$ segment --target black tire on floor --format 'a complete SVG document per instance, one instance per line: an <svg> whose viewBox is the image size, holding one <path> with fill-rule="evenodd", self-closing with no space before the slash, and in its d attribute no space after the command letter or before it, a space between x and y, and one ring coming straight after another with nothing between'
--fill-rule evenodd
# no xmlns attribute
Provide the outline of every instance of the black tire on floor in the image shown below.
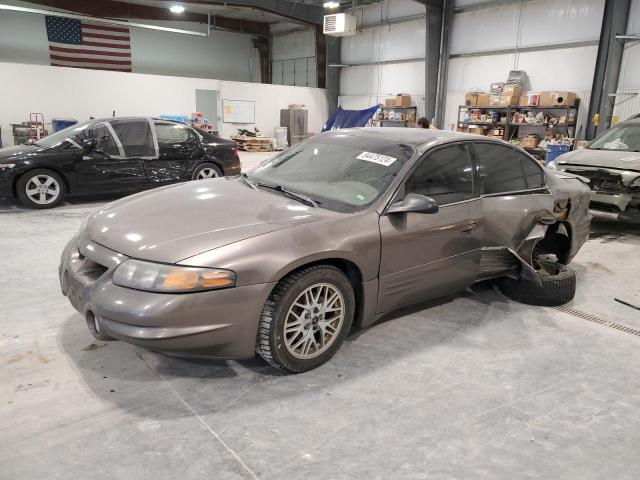
<svg viewBox="0 0 640 480"><path fill-rule="evenodd" d="M18 180L16 184L16 191L19 201L23 204L32 208L39 209L45 209L55 207L62 203L66 190L66 185L62 177L54 171L47 169L34 169L22 175ZM45 203L39 203L33 200L27 193L27 188L32 180L46 183L47 179L53 179L55 187L58 191L56 198L49 194L45 194Z"/></svg>
<svg viewBox="0 0 640 480"><path fill-rule="evenodd" d="M192 174L192 180L198 180L198 177L201 172L208 169L214 172L214 175L208 178L222 177L223 173L219 167L212 163L206 162L208 163L203 163L197 166L194 170Z"/></svg>
<svg viewBox="0 0 640 480"><path fill-rule="evenodd" d="M539 276L542 284L539 284L533 280L521 278L517 280L510 278L503 278L498 281L498 286L503 293L512 299L525 304L541 306L558 306L566 304L574 298L576 289L576 275L573 270L566 267L560 271L555 276L540 270Z"/></svg>
<svg viewBox="0 0 640 480"><path fill-rule="evenodd" d="M293 373L301 373L318 367L326 362L338 351L349 331L353 320L355 308L355 297L352 286L343 272L337 268L329 265L319 265L309 267L289 275L279 282L267 300L260 318L256 346L256 352L266 361L278 369ZM314 358L304 359L294 357L285 345L284 332L285 323L289 310L298 297L308 288L318 284L327 284L340 291L344 300L344 317L340 327L335 335L335 339L323 353Z"/></svg>

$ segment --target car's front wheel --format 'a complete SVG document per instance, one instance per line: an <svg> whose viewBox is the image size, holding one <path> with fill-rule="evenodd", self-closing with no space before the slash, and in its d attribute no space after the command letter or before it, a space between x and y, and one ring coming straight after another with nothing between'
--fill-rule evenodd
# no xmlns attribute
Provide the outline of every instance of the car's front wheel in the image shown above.
<svg viewBox="0 0 640 480"><path fill-rule="evenodd" d="M17 181L16 188L18 199L25 205L39 209L52 208L60 204L63 200L65 192L65 183L59 174L51 170L45 169L36 169L23 174Z"/></svg>
<svg viewBox="0 0 640 480"><path fill-rule="evenodd" d="M192 180L201 180L211 178L221 177L222 173L219 167L218 167L212 163L203 163L195 168L192 175Z"/></svg>
<svg viewBox="0 0 640 480"><path fill-rule="evenodd" d="M283 279L275 288L266 303L260 319L256 350L261 357L277 368L294 373L304 372L320 366L331 358L341 346L350 329L355 309L355 298L352 286L346 276L338 268L328 265L316 265L293 273Z"/></svg>

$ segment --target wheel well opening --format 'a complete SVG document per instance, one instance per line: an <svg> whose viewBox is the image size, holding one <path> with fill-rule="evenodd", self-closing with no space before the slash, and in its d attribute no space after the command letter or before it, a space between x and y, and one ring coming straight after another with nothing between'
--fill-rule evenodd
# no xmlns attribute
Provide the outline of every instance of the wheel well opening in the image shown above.
<svg viewBox="0 0 640 480"><path fill-rule="evenodd" d="M309 267L319 265L330 265L335 267L342 271L348 279L353 289L355 298L355 306L353 326L360 326L362 319L364 301L364 295L362 285L362 275L360 270L357 265L350 261L340 258L329 258L308 263L300 266L284 275L283 278L291 274Z"/></svg>
<svg viewBox="0 0 640 480"><path fill-rule="evenodd" d="M17 186L19 179L26 175L30 172L34 170L49 170L56 173L61 177L64 184L66 194L71 193L71 186L66 176L60 171L55 168L45 167L40 167L36 166L26 171L21 174L16 176L13 180L12 191L14 198L18 198L17 193Z"/></svg>
<svg viewBox="0 0 640 480"><path fill-rule="evenodd" d="M571 250L571 227L569 223L560 221L549 226L544 238L540 241L536 247L539 253L544 254L551 254L555 255L559 262L563 264L568 264Z"/></svg>

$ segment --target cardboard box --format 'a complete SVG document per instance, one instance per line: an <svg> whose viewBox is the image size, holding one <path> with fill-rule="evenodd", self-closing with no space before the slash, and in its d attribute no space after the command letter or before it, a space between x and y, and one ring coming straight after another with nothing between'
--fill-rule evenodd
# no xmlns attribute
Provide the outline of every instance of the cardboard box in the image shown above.
<svg viewBox="0 0 640 480"><path fill-rule="evenodd" d="M487 136L487 129L481 126L475 125L469 125L468 129L469 133L481 135Z"/></svg>
<svg viewBox="0 0 640 480"><path fill-rule="evenodd" d="M528 106L529 104L529 97L527 96L521 96L519 102L519 106Z"/></svg>
<svg viewBox="0 0 640 480"><path fill-rule="evenodd" d="M480 107L488 107L490 104L490 95L488 94L478 94L477 97L477 106Z"/></svg>
<svg viewBox="0 0 640 480"><path fill-rule="evenodd" d="M520 98L519 96L507 96L501 95L499 98L499 103L498 105L502 107L509 106L514 106L518 105Z"/></svg>
<svg viewBox="0 0 640 480"><path fill-rule="evenodd" d="M489 106L500 106L500 98L502 98L498 95L490 95L489 98Z"/></svg>
<svg viewBox="0 0 640 480"><path fill-rule="evenodd" d="M546 92L541 92L539 106L575 106L576 96L575 92L561 91L544 91Z"/></svg>
<svg viewBox="0 0 640 480"><path fill-rule="evenodd" d="M398 94L396 97L396 102L395 106L400 107L407 107L412 106L412 103L411 96L406 94Z"/></svg>
<svg viewBox="0 0 640 480"><path fill-rule="evenodd" d="M306 108L306 106L302 104L289 104L288 107L291 110L301 110Z"/></svg>
<svg viewBox="0 0 640 480"><path fill-rule="evenodd" d="M505 85L502 92L501 96L515 96L519 97L522 96L523 90L522 92L522 87L519 85Z"/></svg>
<svg viewBox="0 0 640 480"><path fill-rule="evenodd" d="M385 98L384 106L390 107L396 106L396 98L387 98L386 100Z"/></svg>
<svg viewBox="0 0 640 480"><path fill-rule="evenodd" d="M474 93L469 93L465 94L465 105L468 106L477 106L478 98L478 94Z"/></svg>

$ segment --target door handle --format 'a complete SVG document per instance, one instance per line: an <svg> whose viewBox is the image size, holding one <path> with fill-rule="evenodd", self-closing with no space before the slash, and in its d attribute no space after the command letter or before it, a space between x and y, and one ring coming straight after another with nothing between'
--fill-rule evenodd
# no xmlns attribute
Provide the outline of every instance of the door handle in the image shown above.
<svg viewBox="0 0 640 480"><path fill-rule="evenodd" d="M467 224L461 229L461 232L465 234L469 234L473 232L477 229L477 223L473 221L472 221Z"/></svg>

